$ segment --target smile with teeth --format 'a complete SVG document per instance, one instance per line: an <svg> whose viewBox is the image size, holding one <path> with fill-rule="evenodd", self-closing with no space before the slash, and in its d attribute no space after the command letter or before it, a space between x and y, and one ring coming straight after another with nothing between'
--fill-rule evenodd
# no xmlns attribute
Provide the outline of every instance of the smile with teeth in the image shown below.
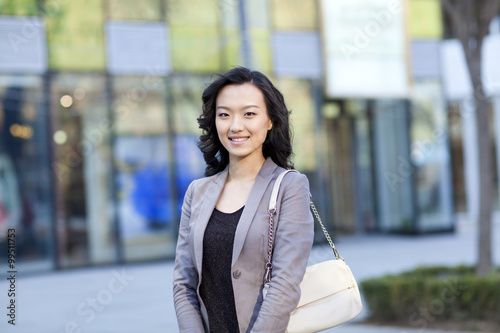
<svg viewBox="0 0 500 333"><path fill-rule="evenodd" d="M233 142L234 143L240 143L244 142L248 140L248 137L229 137L229 140Z"/></svg>

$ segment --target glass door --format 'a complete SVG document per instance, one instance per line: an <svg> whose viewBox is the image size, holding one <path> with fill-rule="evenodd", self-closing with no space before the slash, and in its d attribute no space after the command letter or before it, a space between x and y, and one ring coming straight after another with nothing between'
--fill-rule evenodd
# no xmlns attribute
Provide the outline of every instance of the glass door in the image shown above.
<svg viewBox="0 0 500 333"><path fill-rule="evenodd" d="M327 103L322 110L325 117L327 135L328 157L329 170L331 182L331 189L330 187L333 224L337 232L342 233L351 233L356 231L356 225L354 211L354 193L353 134L354 122L352 116L346 114L342 110L344 104L332 103Z"/></svg>
<svg viewBox="0 0 500 333"><path fill-rule="evenodd" d="M65 267L117 262L116 239L114 232L110 177L110 123L108 118L105 77L101 75L85 74L56 74L51 77L51 96L53 127L52 137L54 148L54 161L52 165L57 181L56 192L58 215L57 235L59 246L59 266Z"/></svg>
<svg viewBox="0 0 500 333"><path fill-rule="evenodd" d="M376 194L378 217L378 230L384 232L414 232L416 220L413 186L413 177L415 169L410 160L409 125L409 119L407 102L399 100L376 100L373 112L374 153L375 157L374 165L376 185Z"/></svg>
<svg viewBox="0 0 500 333"><path fill-rule="evenodd" d="M34 270L50 270L53 266L53 214L52 179L50 163L50 142L47 138L48 128L48 120L46 107L43 94L43 81L41 76L19 75L14 76L6 75L0 75L0 248L7 249L7 236L9 228L14 230L17 250L16 257L23 265L23 272ZM6 258L8 251L1 251L0 258Z"/></svg>
<svg viewBox="0 0 500 333"><path fill-rule="evenodd" d="M410 159L415 171L413 177L415 187L418 218L416 232L422 232L452 229L454 222L451 169L450 164L450 150L448 128L448 121L445 111L444 99L441 93L441 87L438 80L421 80L415 81L411 105L411 121L410 130L411 148Z"/></svg>
<svg viewBox="0 0 500 333"><path fill-rule="evenodd" d="M169 131L166 106L167 96L161 78L154 84L145 84L145 78L138 76L116 76L111 78L112 82L113 96L112 106L114 129L113 139L114 181L117 218L124 261L135 261L172 256L175 250L176 221L176 210L175 185L172 180L172 158L173 142Z"/></svg>
<svg viewBox="0 0 500 333"><path fill-rule="evenodd" d="M355 116L354 124L355 130L353 143L354 147L355 181L356 191L355 210L357 225L357 231L362 232L368 232L375 231L377 227L377 223L376 204L374 192L373 148L373 133L371 124L373 112L373 101L359 100L350 100L347 104L348 111Z"/></svg>

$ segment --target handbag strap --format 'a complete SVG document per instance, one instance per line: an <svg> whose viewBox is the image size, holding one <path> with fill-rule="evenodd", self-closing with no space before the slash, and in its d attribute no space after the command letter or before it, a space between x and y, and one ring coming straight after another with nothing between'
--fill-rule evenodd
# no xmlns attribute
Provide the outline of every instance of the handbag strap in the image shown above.
<svg viewBox="0 0 500 333"><path fill-rule="evenodd" d="M280 186L283 179L285 175L291 172L299 173L297 170L292 169L286 170L281 173L276 180L273 189L271 193L268 210L269 216L269 223L268 252L267 261L265 265L266 272L265 273L264 283L269 283L271 279L272 265L272 254L274 243L274 222L273 218L276 213L277 202ZM345 261L335 246L330 236L321 219L312 199L312 196L309 192L310 201L310 205L314 215L318 222L319 222L323 232L328 242L334 253L336 259L339 259Z"/></svg>

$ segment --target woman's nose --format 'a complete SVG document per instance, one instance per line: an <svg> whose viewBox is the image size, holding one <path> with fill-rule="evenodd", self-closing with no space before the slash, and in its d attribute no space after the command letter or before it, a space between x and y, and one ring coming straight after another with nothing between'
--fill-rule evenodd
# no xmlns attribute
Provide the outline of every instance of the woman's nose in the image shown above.
<svg viewBox="0 0 500 333"><path fill-rule="evenodd" d="M242 117L236 116L232 118L230 130L234 133L235 133L239 132L243 130L243 122L241 118Z"/></svg>

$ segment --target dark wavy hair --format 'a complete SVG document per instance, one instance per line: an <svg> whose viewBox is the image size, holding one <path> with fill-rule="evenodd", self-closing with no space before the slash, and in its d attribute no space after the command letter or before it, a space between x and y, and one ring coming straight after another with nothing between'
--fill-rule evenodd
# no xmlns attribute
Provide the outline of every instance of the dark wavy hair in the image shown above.
<svg viewBox="0 0 500 333"><path fill-rule="evenodd" d="M205 176L211 176L225 169L229 162L229 155L227 151L219 140L215 123L216 115L216 99L221 89L228 85L238 85L249 83L258 88L263 94L268 114L272 124L272 128L268 131L267 136L263 145L263 154L265 158L270 157L277 165L288 169L293 167L291 160L292 153L293 155L291 140L291 131L289 123L289 116L290 112L286 107L282 93L276 89L268 77L257 71L252 71L243 67L236 67L223 74L217 74L217 79L210 84L204 91L202 95L202 114L197 120L202 132L198 146L202 153L207 166L205 170Z"/></svg>

